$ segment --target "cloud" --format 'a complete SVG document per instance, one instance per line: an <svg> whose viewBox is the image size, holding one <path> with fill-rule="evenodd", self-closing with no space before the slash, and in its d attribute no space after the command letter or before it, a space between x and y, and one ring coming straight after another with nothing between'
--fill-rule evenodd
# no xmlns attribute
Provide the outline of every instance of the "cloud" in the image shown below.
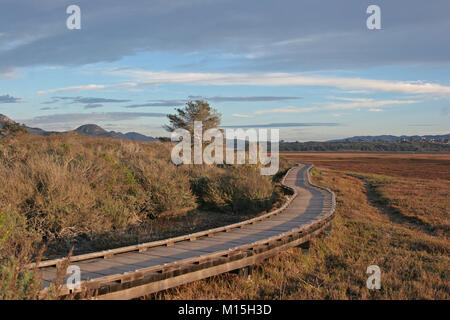
<svg viewBox="0 0 450 320"><path fill-rule="evenodd" d="M13 79L18 77L19 75L15 72L0 72L0 80L1 78L6 79Z"/></svg>
<svg viewBox="0 0 450 320"><path fill-rule="evenodd" d="M301 97L278 96L259 96L237 97L212 97L192 96L188 96L189 100L204 100L212 102L268 102L275 101L294 100L298 100L303 98Z"/></svg>
<svg viewBox="0 0 450 320"><path fill-rule="evenodd" d="M132 100L122 99L118 99L100 98L84 97L86 98L79 97L75 97L77 98L73 98L73 103L85 103L89 104L104 103L118 103L129 102Z"/></svg>
<svg viewBox="0 0 450 320"><path fill-rule="evenodd" d="M138 104L128 105L124 108L130 108L153 107L174 107L181 106L185 104L189 101L196 100L204 100L210 102L255 102L274 101L295 100L302 99L299 97L287 97L265 96L259 96L237 97L214 97L192 96L188 96L188 98L183 100L152 100L148 103L142 104Z"/></svg>
<svg viewBox="0 0 450 320"><path fill-rule="evenodd" d="M103 107L103 104L97 103L89 103L91 104L86 104L84 108L85 109L91 109Z"/></svg>
<svg viewBox="0 0 450 320"><path fill-rule="evenodd" d="M102 107L104 103L118 103L129 102L132 100L124 99L113 99L107 98L85 97L67 97L62 96L58 97L52 97L52 99L48 101L43 102L43 104L52 104L63 101L68 101L68 103L73 104L85 104L85 109L90 109ZM51 110L49 109L40 109L43 110Z"/></svg>
<svg viewBox="0 0 450 320"><path fill-rule="evenodd" d="M278 114L279 113L303 113L322 110L318 107L306 107L302 108L294 107L286 107L282 108L278 108L263 110L258 110L252 113L255 115L270 114L274 113Z"/></svg>
<svg viewBox="0 0 450 320"><path fill-rule="evenodd" d="M253 116L246 114L241 114L233 113L232 115L233 117L242 118L250 118Z"/></svg>
<svg viewBox="0 0 450 320"><path fill-rule="evenodd" d="M244 125L240 125L232 126L234 125L224 126L219 126L222 128L269 128L296 127L331 127L338 126L341 124L335 123L270 123L268 124L262 124Z"/></svg>
<svg viewBox="0 0 450 320"><path fill-rule="evenodd" d="M373 112L384 111L379 107L387 107L397 105L405 105L419 103L419 100L377 100L369 98L337 98L334 99L346 101L347 102L328 102L324 103L320 106L304 107L295 107L289 106L281 108L277 108L262 110L257 110L249 114L239 114L240 117L251 117L255 115L288 113L302 113L326 111L339 110L357 110L366 108Z"/></svg>
<svg viewBox="0 0 450 320"><path fill-rule="evenodd" d="M290 73L187 73L165 72L155 72L138 69L115 69L106 72L112 74L130 77L136 79L135 85L152 85L176 83L181 84L213 85L222 86L241 85L264 86L300 86L333 87L341 89L366 89L376 92L380 92L410 94L419 94L442 95L450 96L450 86L441 85L436 83L397 81L373 79L341 77L331 76L313 76L304 74ZM98 84L85 86L69 87L79 91L97 89L109 88L109 85L104 85ZM39 91L38 94L64 91L70 88L61 88L43 91ZM120 84L115 84L114 87L124 86L130 82Z"/></svg>
<svg viewBox="0 0 450 320"><path fill-rule="evenodd" d="M341 1L338 6L334 0L326 0L306 3L298 0L285 0L282 6L275 2L228 0L190 0L155 0L150 3L146 0L134 0L132 6L120 0L76 1L82 10L82 29L75 32L65 29L64 22L67 1L58 2L47 0L39 1L39 6L24 10L25 4L30 5L24 0L2 0L2 12L8 12L0 20L0 29L3 33L0 45L0 70L40 65L47 66L77 66L101 62L112 62L142 52L186 54L199 52L211 60L223 60L226 56L238 69L281 70L296 70L372 66L376 65L439 64L449 65L450 46L447 36L450 26L448 15L450 4L447 0L434 0L432 7L422 0L385 1L382 7L382 31L369 31L365 26L366 10L370 2L357 0Z"/></svg>
<svg viewBox="0 0 450 320"><path fill-rule="evenodd" d="M59 100L54 98L52 99L44 102L41 104L53 104L58 102Z"/></svg>
<svg viewBox="0 0 450 320"><path fill-rule="evenodd" d="M107 85L103 84L92 84L77 86L73 86L61 88L46 90L41 90L37 91L38 96L39 95L43 95L53 93L63 92L80 91L87 91L111 88L133 87L137 85L135 83L125 82L126 83L115 84L111 84Z"/></svg>
<svg viewBox="0 0 450 320"><path fill-rule="evenodd" d="M124 107L126 108L132 108L151 107L171 107L180 106L184 105L187 101L188 100L156 100L156 102L152 102L143 104L138 104L128 105Z"/></svg>
<svg viewBox="0 0 450 320"><path fill-rule="evenodd" d="M42 95L52 93L62 92L75 91L86 91L90 90L103 89L107 87L108 86L104 85L88 84L90 85L76 86L47 90L43 90L37 91L37 95Z"/></svg>
<svg viewBox="0 0 450 320"><path fill-rule="evenodd" d="M420 100L403 100L399 99L381 100L377 100L369 98L355 98L353 99L346 99L350 101L341 103L342 102L337 102L326 103L322 110L353 110L357 109L366 108L373 109L369 111L380 110L379 107L384 107L398 105L402 105L415 104L421 102Z"/></svg>
<svg viewBox="0 0 450 320"><path fill-rule="evenodd" d="M0 96L0 104L13 103L17 103L21 102L21 99L19 98L14 97L7 94L8 95L4 95Z"/></svg>

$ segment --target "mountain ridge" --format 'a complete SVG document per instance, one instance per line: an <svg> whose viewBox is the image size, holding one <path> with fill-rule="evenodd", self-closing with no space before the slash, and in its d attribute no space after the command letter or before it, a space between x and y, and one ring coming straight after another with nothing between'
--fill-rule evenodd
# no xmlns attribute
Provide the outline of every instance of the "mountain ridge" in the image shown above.
<svg viewBox="0 0 450 320"><path fill-rule="evenodd" d="M340 139L336 139L325 141L328 142L341 142L348 141L353 142L362 141L373 142L377 141L396 142L406 139L406 140L413 139L434 139L439 140L446 139L450 139L450 134L445 134L441 135L409 135L411 136L405 135L398 136L392 135L388 135L366 136L356 136Z"/></svg>

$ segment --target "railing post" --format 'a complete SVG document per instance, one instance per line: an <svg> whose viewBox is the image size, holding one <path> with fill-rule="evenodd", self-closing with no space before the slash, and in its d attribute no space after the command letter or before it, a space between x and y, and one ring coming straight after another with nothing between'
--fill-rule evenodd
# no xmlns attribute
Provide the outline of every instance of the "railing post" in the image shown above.
<svg viewBox="0 0 450 320"><path fill-rule="evenodd" d="M325 230L324 234L325 238L327 238L331 235L332 227L331 221Z"/></svg>

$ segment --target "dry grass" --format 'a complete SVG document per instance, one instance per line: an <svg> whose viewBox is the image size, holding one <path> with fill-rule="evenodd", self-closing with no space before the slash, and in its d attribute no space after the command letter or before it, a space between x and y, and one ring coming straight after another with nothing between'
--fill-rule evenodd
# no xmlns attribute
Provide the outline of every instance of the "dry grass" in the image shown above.
<svg viewBox="0 0 450 320"><path fill-rule="evenodd" d="M2 139L0 143L0 244L0 298L26 298L35 297L35 289L39 287L33 274L23 269L23 265L38 256L39 248L46 246L43 258L64 256L74 247L74 254L89 252L164 238L209 228L242 220L268 210L282 201L283 197L272 178L259 175L259 167L254 165L238 166L175 166L170 159L171 143L144 143L103 138L93 138L72 134L44 137L23 134Z"/></svg>
<svg viewBox="0 0 450 320"><path fill-rule="evenodd" d="M361 161L345 156L348 167L337 161L336 166L345 172L320 167L314 170L313 180L317 183L331 188L337 195L337 214L330 237L314 239L308 254L303 254L301 249L294 248L253 267L252 275L247 279L234 274L225 274L172 289L146 297L153 299L450 299L449 281L450 267L448 231L449 195L449 182L438 178L449 175L450 167L445 167L446 171L433 178L401 178L368 174L362 171L360 164L357 168L352 160ZM366 288L366 268L374 264L381 268L381 289L372 291ZM405 161L410 166L402 171L426 172L427 166L423 167L424 163ZM331 155L325 155L326 167L332 167ZM399 168L395 159L392 167ZM383 169L371 167L370 171ZM304 160L303 156L296 161Z"/></svg>

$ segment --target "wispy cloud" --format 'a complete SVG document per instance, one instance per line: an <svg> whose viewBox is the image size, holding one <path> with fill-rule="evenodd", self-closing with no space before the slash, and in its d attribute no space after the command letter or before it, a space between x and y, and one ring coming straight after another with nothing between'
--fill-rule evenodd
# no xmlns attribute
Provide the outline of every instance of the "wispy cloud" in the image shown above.
<svg viewBox="0 0 450 320"><path fill-rule="evenodd" d="M91 109L103 107L105 103L120 103L129 102L132 100L124 99L98 98L99 97L79 97L81 96L74 97L58 96L54 96L51 100L41 103L46 105L53 104L64 101L65 103L74 104L85 104L84 109ZM45 107L47 108L42 108L39 110L47 110L58 109L56 108Z"/></svg>
<svg viewBox="0 0 450 320"><path fill-rule="evenodd" d="M304 113L320 111L345 110L350 110L367 109L370 111L384 111L380 108L397 105L403 105L419 103L419 100L377 100L369 98L337 98L337 100L342 100L347 102L327 102L321 105L323 106L303 107L297 107L289 106L281 108L277 108L262 110L258 110L246 115L244 114L232 115L236 117L251 117L256 115L288 113Z"/></svg>
<svg viewBox="0 0 450 320"><path fill-rule="evenodd" d="M19 98L17 98L7 94L8 95L1 95L0 98L0 104L13 103L17 103L21 102L21 99Z"/></svg>
<svg viewBox="0 0 450 320"><path fill-rule="evenodd" d="M41 90L37 91L38 96L39 95L43 95L53 93L65 92L80 91L87 91L103 89L110 88L114 88L133 87L137 85L136 83L124 82L126 83L114 84L92 84L77 86L73 86L61 88L46 90Z"/></svg>
<svg viewBox="0 0 450 320"><path fill-rule="evenodd" d="M41 103L43 104L53 104L58 102L59 100L60 99L51 98L53 99L43 102Z"/></svg>
<svg viewBox="0 0 450 320"><path fill-rule="evenodd" d="M43 107L39 109L45 111L52 110L56 110L59 108L57 107Z"/></svg>
<svg viewBox="0 0 450 320"><path fill-rule="evenodd" d="M91 104L86 104L84 108L85 109L91 109L103 107L103 104L97 103L89 103Z"/></svg>
<svg viewBox="0 0 450 320"><path fill-rule="evenodd" d="M191 100L206 100L212 102L266 102L277 101L294 100L298 100L303 98L301 97L279 96L238 96L234 97L230 96L226 97L219 97L217 96L213 97L193 96L189 96L188 99Z"/></svg>
<svg viewBox="0 0 450 320"><path fill-rule="evenodd" d="M338 123L270 123L268 124L263 124L241 125L235 125L221 126L221 128L272 128L293 127L333 127L341 125Z"/></svg>
<svg viewBox="0 0 450 320"><path fill-rule="evenodd" d="M128 102L132 100L124 99L118 99L102 98L84 97L85 98L79 97L77 97L73 99L73 103L85 103L89 104L104 103L119 103Z"/></svg>
<svg viewBox="0 0 450 320"><path fill-rule="evenodd" d="M67 91L80 91L109 88L114 87L139 86L163 84L170 83L189 84L206 85L221 85L225 86L232 85L273 86L301 86L334 87L342 89L359 89L368 90L376 92L384 92L408 94L419 94L442 95L450 96L450 86L441 85L436 83L429 83L417 81L412 82L357 78L340 77L330 76L314 76L292 73L186 73L164 72L155 72L138 69L113 69L105 72L112 74L124 76L134 79L134 82L127 82L113 85L95 84L38 91L38 94L42 94ZM221 97L214 97L217 99Z"/></svg>
<svg viewBox="0 0 450 320"><path fill-rule="evenodd" d="M232 115L233 117L242 118L251 118L252 116L247 114L243 114L233 113Z"/></svg>
<svg viewBox="0 0 450 320"><path fill-rule="evenodd" d="M190 95L187 99L173 100L151 100L147 103L141 104L134 104L125 106L125 108L131 108L154 107L174 107L181 106L185 104L189 101L196 100L204 100L210 102L262 102L269 101L267 102L277 101L294 100L303 99L300 97L272 96L239 96L217 97L196 96Z"/></svg>
<svg viewBox="0 0 450 320"><path fill-rule="evenodd" d="M258 110L252 113L253 115L257 115L277 113L303 113L321 110L321 108L317 107L285 107L281 108L277 108L264 110Z"/></svg>
<svg viewBox="0 0 450 320"><path fill-rule="evenodd" d="M152 102L141 104L134 104L125 106L125 108L133 108L152 107L173 107L180 106L184 105L187 101L188 100L154 100L154 102Z"/></svg>
<svg viewBox="0 0 450 320"><path fill-rule="evenodd" d="M62 97L55 96L57 97L52 97L53 100L46 102L49 103L55 103L52 101L62 101L60 100L68 101L71 103L76 104L74 103L87 104L108 103L120 103L129 102L132 100L124 99L113 99L109 98L87 97L79 97L81 96L73 97L68 97L60 96Z"/></svg>
<svg viewBox="0 0 450 320"><path fill-rule="evenodd" d="M7 79L13 79L18 77L19 76L18 73L14 72L0 72L0 78Z"/></svg>
<svg viewBox="0 0 450 320"><path fill-rule="evenodd" d="M376 109L381 107L385 107L399 105L415 104L421 102L420 100L403 100L399 99L381 100L377 100L369 98L344 98L346 102L334 102L326 103L323 109L326 110L349 110L369 108L370 109Z"/></svg>
<svg viewBox="0 0 450 320"><path fill-rule="evenodd" d="M107 87L106 85L90 84L88 85L78 86L74 86L62 88L53 89L47 90L43 90L37 91L37 94L40 95L52 93L62 92L77 91L86 91L99 89L103 89Z"/></svg>

